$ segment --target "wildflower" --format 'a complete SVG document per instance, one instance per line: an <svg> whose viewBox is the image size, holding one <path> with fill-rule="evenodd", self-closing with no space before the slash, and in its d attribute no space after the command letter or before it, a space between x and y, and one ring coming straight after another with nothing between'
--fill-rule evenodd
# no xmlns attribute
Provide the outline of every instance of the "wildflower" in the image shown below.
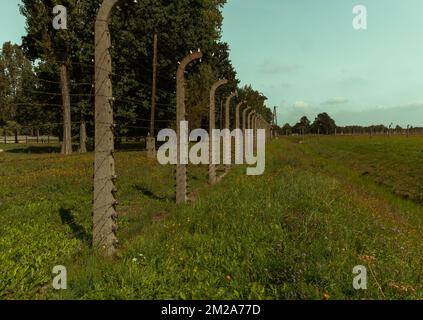
<svg viewBox="0 0 423 320"><path fill-rule="evenodd" d="M365 261L369 263L371 263L375 261L376 259L376 257L367 255L362 255L360 258Z"/></svg>

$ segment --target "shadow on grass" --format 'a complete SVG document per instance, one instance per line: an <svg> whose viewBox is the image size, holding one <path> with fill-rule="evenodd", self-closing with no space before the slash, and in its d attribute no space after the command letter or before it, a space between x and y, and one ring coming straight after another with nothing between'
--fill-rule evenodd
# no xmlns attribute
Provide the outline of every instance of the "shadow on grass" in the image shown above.
<svg viewBox="0 0 423 320"><path fill-rule="evenodd" d="M60 153L60 147L58 146L25 146L27 147L23 147L12 149L6 150L7 153L12 153L19 154L17 153L28 154L37 154L56 153Z"/></svg>
<svg viewBox="0 0 423 320"><path fill-rule="evenodd" d="M91 246L92 242L92 238L91 238L90 234L87 233L83 226L76 222L75 218L71 211L72 210L61 208L59 212L61 218L62 224L67 225L69 226L72 231L74 237L82 241L88 245Z"/></svg>
<svg viewBox="0 0 423 320"><path fill-rule="evenodd" d="M174 197L160 196L154 193L148 188L145 186L139 184L135 184L137 185L134 185L134 189L141 192L144 195L154 200L162 201L166 201L170 200L171 201L175 199Z"/></svg>
<svg viewBox="0 0 423 320"><path fill-rule="evenodd" d="M118 145L116 145L116 149L119 151L129 152L133 151L134 152L146 151L146 147L144 142L141 142L137 143L122 143Z"/></svg>

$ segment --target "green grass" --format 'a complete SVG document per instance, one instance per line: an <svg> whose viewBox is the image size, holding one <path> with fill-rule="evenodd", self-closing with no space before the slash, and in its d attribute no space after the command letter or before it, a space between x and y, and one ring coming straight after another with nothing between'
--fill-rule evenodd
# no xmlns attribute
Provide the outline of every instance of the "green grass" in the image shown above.
<svg viewBox="0 0 423 320"><path fill-rule="evenodd" d="M403 136L399 137L395 136L391 137L378 137L358 136L356 137L322 137L318 139L314 138L306 140L306 144L318 155L326 159L342 163L356 171L360 172L363 176L368 176L379 184L384 186L397 195L414 200L423 204L423 157L423 136L414 136L407 138Z"/></svg>
<svg viewBox="0 0 423 320"><path fill-rule="evenodd" d="M54 154L0 153L0 298L11 299L258 299L423 299L423 208L419 203L403 199L378 183L378 177L373 175L362 176L362 168L342 160L343 149L335 145L348 145L335 140L314 138L299 144L297 140L279 139L268 146L266 174L259 177L247 177L243 167L237 167L214 188L207 185L207 168L189 168L192 203L179 207L174 204L174 168L157 165L138 151L117 153L117 165L120 208L119 235L121 245L116 259L106 260L96 256L90 249L92 154L64 157ZM52 267L62 263L68 268L69 290L58 292L51 289ZM357 265L365 265L369 271L369 290L356 292L352 287L353 267ZM397 165L418 173L421 167L415 167L404 158L396 157ZM369 142L358 139L350 142L349 150ZM346 157L360 163L361 152L352 152ZM405 142L407 150L417 153L420 146L416 140L414 147ZM395 182L416 187L408 176ZM389 151L391 140L381 140Z"/></svg>

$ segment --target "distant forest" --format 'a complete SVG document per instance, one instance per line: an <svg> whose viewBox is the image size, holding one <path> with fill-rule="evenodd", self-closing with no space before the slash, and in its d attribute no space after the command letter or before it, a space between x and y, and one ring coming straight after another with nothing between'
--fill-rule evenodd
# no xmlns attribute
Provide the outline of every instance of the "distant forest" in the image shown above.
<svg viewBox="0 0 423 320"><path fill-rule="evenodd" d="M293 126L287 123L283 127L279 129L282 135L286 135L299 134L297 135L314 134L330 135L337 134L409 134L423 134L423 128L419 127L407 126L405 129L398 125L390 124L390 126L381 125L363 126L356 125L346 126L337 126L335 120L331 118L331 116L326 113L320 113L312 123L305 115L300 119L298 123Z"/></svg>

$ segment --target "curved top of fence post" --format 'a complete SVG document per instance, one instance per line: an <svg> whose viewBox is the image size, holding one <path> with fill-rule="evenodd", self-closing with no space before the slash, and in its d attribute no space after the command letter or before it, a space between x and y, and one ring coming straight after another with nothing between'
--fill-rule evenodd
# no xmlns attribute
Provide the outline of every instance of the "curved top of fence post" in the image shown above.
<svg viewBox="0 0 423 320"><path fill-rule="evenodd" d="M242 101L239 103L238 104L235 109L236 121L234 122L236 122L235 126L236 128L234 129L240 129L240 112L241 106L247 101Z"/></svg>
<svg viewBox="0 0 423 320"><path fill-rule="evenodd" d="M197 52L193 52L188 55L181 61L177 71L177 75L180 77L183 77L185 69L191 62L195 60L200 59L203 57L203 53L199 50Z"/></svg>
<svg viewBox="0 0 423 320"><path fill-rule="evenodd" d="M245 131L247 128L247 113L250 109L251 111L251 107L246 106L248 107L244 109L243 114L243 130Z"/></svg>
<svg viewBox="0 0 423 320"><path fill-rule="evenodd" d="M214 83L211 88L210 93L210 97L212 98L213 96L213 99L218 88L228 83L228 80L224 79L220 79Z"/></svg>
<svg viewBox="0 0 423 320"><path fill-rule="evenodd" d="M222 86L228 83L228 80L224 79L219 79L219 80L215 82L212 86L210 90L210 104L209 108L210 114L210 130L213 130L215 127L215 97L217 89Z"/></svg>
<svg viewBox="0 0 423 320"><path fill-rule="evenodd" d="M248 129L252 129L252 125L253 117L255 113L255 110L251 110L251 111L248 116Z"/></svg>
<svg viewBox="0 0 423 320"><path fill-rule="evenodd" d="M252 109L252 108L247 106L247 108L242 111L244 112L242 113L247 114L248 111Z"/></svg>
<svg viewBox="0 0 423 320"><path fill-rule="evenodd" d="M177 71L176 84L176 90L177 112L177 123L178 127L181 121L185 120L185 111L186 113L185 106L185 84L184 73L187 66L194 60L201 59L203 55L199 49L197 52L193 52L186 56L180 63Z"/></svg>
<svg viewBox="0 0 423 320"><path fill-rule="evenodd" d="M239 113L242 106L242 105L246 103L245 101L241 101L236 107L236 112Z"/></svg>
<svg viewBox="0 0 423 320"><path fill-rule="evenodd" d="M99 22L109 22L109 21L111 18L111 12L118 2L122 0L104 0L100 6L96 19L96 23Z"/></svg>
<svg viewBox="0 0 423 320"><path fill-rule="evenodd" d="M226 106L229 107L230 105L231 100L235 97L239 95L238 94L237 91L232 92L227 98L226 101Z"/></svg>
<svg viewBox="0 0 423 320"><path fill-rule="evenodd" d="M196 52L194 52L188 55L181 61L177 70L177 76L176 81L177 79L177 95L180 94L184 94L183 88L184 86L184 73L187 66L193 61L199 59L201 59L203 55L201 51L199 50ZM182 91L178 90L179 86L181 86L179 89L183 90Z"/></svg>
<svg viewBox="0 0 423 320"><path fill-rule="evenodd" d="M230 104L233 98L237 96L239 96L238 95L237 91L234 91L227 97L225 105L225 127L226 129L230 129Z"/></svg>
<svg viewBox="0 0 423 320"><path fill-rule="evenodd" d="M238 92L236 91L235 91L231 93L226 99L225 105L227 113L229 110L231 101L233 98L238 96Z"/></svg>

